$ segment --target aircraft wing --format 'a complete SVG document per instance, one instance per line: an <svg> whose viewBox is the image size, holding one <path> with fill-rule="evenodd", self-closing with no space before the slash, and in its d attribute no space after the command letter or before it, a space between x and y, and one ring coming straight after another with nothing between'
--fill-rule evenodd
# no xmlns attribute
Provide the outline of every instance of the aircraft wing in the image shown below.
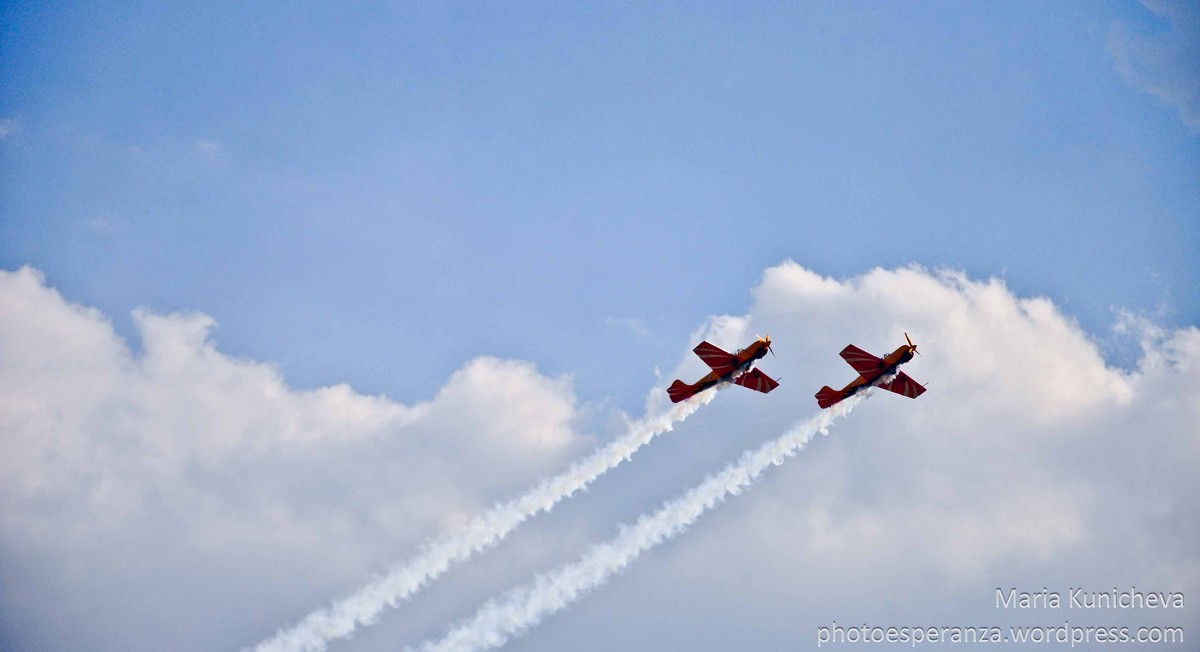
<svg viewBox="0 0 1200 652"><path fill-rule="evenodd" d="M779 385L779 383L757 369L753 369L739 376L734 382L746 388L764 393L769 393Z"/></svg>
<svg viewBox="0 0 1200 652"><path fill-rule="evenodd" d="M737 365L737 357L703 340L693 351L710 367L719 375L724 375L732 371Z"/></svg>
<svg viewBox="0 0 1200 652"><path fill-rule="evenodd" d="M922 386L914 381L903 372L899 372L892 381L879 385L880 388L914 399L924 393L927 390Z"/></svg>
<svg viewBox="0 0 1200 652"><path fill-rule="evenodd" d="M839 353L847 363L855 369L860 375L864 375L879 371L883 366L883 361L879 358L853 345L849 345Z"/></svg>

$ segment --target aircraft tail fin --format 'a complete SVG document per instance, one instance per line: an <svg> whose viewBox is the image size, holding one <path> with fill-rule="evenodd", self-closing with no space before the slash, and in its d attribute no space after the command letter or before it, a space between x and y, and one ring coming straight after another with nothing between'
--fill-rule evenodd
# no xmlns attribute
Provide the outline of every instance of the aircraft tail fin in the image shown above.
<svg viewBox="0 0 1200 652"><path fill-rule="evenodd" d="M677 379L671 384L667 390L669 397L673 403L677 403L687 399L695 394L695 388Z"/></svg>
<svg viewBox="0 0 1200 652"><path fill-rule="evenodd" d="M842 393L825 385L815 396L817 400L819 407L823 409L830 407L844 398Z"/></svg>

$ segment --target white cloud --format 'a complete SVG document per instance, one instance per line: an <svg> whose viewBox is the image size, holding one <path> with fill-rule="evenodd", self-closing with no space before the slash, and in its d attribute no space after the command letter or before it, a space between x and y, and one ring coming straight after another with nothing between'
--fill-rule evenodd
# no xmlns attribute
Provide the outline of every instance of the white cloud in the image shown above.
<svg viewBox="0 0 1200 652"><path fill-rule="evenodd" d="M202 139L198 139L195 144L198 151L203 155L210 158L214 157L219 153L221 149L219 144L213 141Z"/></svg>
<svg viewBox="0 0 1200 652"><path fill-rule="evenodd" d="M1200 330L1188 328L1172 332L1127 320L1126 327L1144 332L1145 356L1132 373L1107 366L1094 342L1047 299L1017 297L999 281L971 281L958 272L931 272L918 268L878 270L847 280L824 278L791 262L766 271L750 315L715 319L698 337L724 338L730 347L757 330L770 330L780 358L763 361L763 370L802 381L793 388L787 383L764 401L745 399L716 437L747 428L765 438L798 411L815 409L812 395L822 383L840 387L856 374L835 354L850 342L878 354L889 353L909 331L923 354L906 371L931 389L917 401L879 392L814 446L680 541L667 564L629 572L644 575L604 597L588 619L620 618L619 605L639 592L655 603L683 602L677 610L657 609L657 619L692 623L685 634L673 629L671 641L680 649L717 642L732 627L742 648L785 649L809 641L816 627L832 621L889 625L1005 622L990 600L996 586L1127 588L1200 592L1200 480ZM1124 613L1132 623L1200 625L1194 614ZM1103 614L1028 613L1016 622L1093 621ZM582 649L611 649L617 639L604 638ZM552 638L532 647L550 649L563 640ZM711 426L718 412L705 414Z"/></svg>
<svg viewBox="0 0 1200 652"><path fill-rule="evenodd" d="M114 227L113 223L107 218L102 216L98 216L88 221L87 226L93 231L101 233L108 233L113 231Z"/></svg>
<svg viewBox="0 0 1200 652"><path fill-rule="evenodd" d="M651 332L643 323L640 319L634 318L620 318L608 317L604 322L609 325L619 326L627 329L635 335L642 337L650 336Z"/></svg>
<svg viewBox="0 0 1200 652"><path fill-rule="evenodd" d="M1179 110L1183 120L1191 130L1200 133L1200 55L1200 5L1186 0L1143 0L1142 4L1169 23L1170 29L1153 34L1134 33L1131 27L1120 21L1115 22L1109 33L1108 42L1109 50L1123 79L1133 88L1149 93Z"/></svg>
<svg viewBox="0 0 1200 652"><path fill-rule="evenodd" d="M251 571L249 559L268 559L296 576L264 596L293 599L297 592L308 600L300 609L324 602L396 557L398 541L409 546L456 518L557 468L586 441L573 429L577 406L569 379L543 377L528 363L478 357L456 372L431 401L411 406L357 393L344 384L312 390L292 390L273 366L223 355L212 341L213 319L199 314L135 313L144 351L135 356L100 312L66 302L31 268L0 273L0 542L4 610L32 622L25 642L40 648L51 632L76 646L103 649L175 646L169 630L182 625L168 616L158 622L131 615L156 603L199 605L183 595L162 596L191 581L210 593ZM265 631L246 632L240 640L219 629L191 643L199 650L247 642ZM81 613L80 624L61 623L62 611ZM228 608L245 609L254 603L235 596ZM115 604L100 598L114 589L122 596ZM89 621L106 621L102 631L87 631Z"/></svg>
<svg viewBox="0 0 1200 652"><path fill-rule="evenodd" d="M765 272L748 315L711 317L694 335L732 349L769 330L777 353L759 365L784 384L767 397L734 388L616 475L459 573L339 649L393 649L437 633L436 625L470 614L482 598L575 555L582 531L608 538L614 511L624 521L692 483L738 451L775 435L816 408L812 395L823 384L841 386L855 375L836 353L849 342L882 355L911 335L923 353L906 370L930 390L916 401L880 392L797 457L605 586L516 644L531 649L792 649L808 647L817 627L832 620L902 625L1118 621L1112 613L996 613L992 595L997 586L1062 589L1073 586L1200 592L1200 394L1200 330L1170 330L1127 317L1120 328L1143 339L1144 355L1132 371L1110 367L1086 333L1047 299L1017 297L1001 282L915 268L877 270L839 281L786 262ZM65 302L32 269L0 274L0 598L7 618L0 641L90 649L225 648L251 644L412 551L414 543L562 465L586 443L572 426L580 414L568 379L543 377L528 363L481 358L462 367L429 402L408 406L339 386L303 392L288 387L275 367L223 355L213 343L211 318L138 312L145 353L135 356L100 313ZM1190 607L1186 612L1117 614L1124 623L1200 625ZM694 342L680 347L679 377L705 371L689 350Z"/></svg>
<svg viewBox="0 0 1200 652"><path fill-rule="evenodd" d="M90 231L97 234L106 235L118 233L126 230L130 227L130 223L126 220L122 219L115 219L105 215L99 215L87 221L86 226Z"/></svg>

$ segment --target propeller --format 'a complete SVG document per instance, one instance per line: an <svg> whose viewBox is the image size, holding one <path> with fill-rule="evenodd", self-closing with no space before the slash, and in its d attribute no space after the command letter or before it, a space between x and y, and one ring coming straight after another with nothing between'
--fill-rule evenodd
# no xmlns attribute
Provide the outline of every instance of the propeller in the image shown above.
<svg viewBox="0 0 1200 652"><path fill-rule="evenodd" d="M758 341L764 342L768 351L774 356L776 355L773 351L771 347L771 340L768 332L765 337L756 335Z"/></svg>
<svg viewBox="0 0 1200 652"><path fill-rule="evenodd" d="M913 344L913 343L906 331L904 334L910 348L912 352L918 355L922 355L917 351L917 346Z"/></svg>

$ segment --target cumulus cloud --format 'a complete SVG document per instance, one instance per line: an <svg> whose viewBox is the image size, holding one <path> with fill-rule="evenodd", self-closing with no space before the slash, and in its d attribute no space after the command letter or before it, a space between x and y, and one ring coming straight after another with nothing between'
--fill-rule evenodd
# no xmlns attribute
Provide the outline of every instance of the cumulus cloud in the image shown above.
<svg viewBox="0 0 1200 652"><path fill-rule="evenodd" d="M41 647L50 639L92 649L187 648L169 637L179 620L145 621L137 611L171 603L193 612L198 604L181 578L190 578L214 598L237 588L250 560L270 558L295 572L312 564L322 568L265 594L291 601L296 587L309 587L307 607L391 560L396 542L413 542L554 468L587 441L573 429L578 409L569 378L545 378L529 363L479 357L455 372L432 400L409 407L378 396L363 396L344 384L307 391L290 388L274 366L221 354L212 339L214 320L202 314L135 313L143 351L135 355L101 313L65 301L36 270L0 272L0 565L5 629L23 623L22 631L0 632L5 649ZM218 630L188 642L198 650L238 644ZM62 623L61 613L79 611L79 623ZM245 596L225 594L230 604L247 607ZM122 600L108 603L99 597L115 590ZM99 620L107 624L88 633L88 623Z"/></svg>
<svg viewBox="0 0 1200 652"><path fill-rule="evenodd" d="M1151 94L1179 111L1183 120L1192 131L1200 133L1200 54L1200 5L1186 0L1143 0L1142 4L1169 24L1169 28L1152 34L1136 32L1132 27L1121 21L1114 22L1108 37L1108 48L1122 77L1131 87Z"/></svg>
<svg viewBox="0 0 1200 652"><path fill-rule="evenodd" d="M721 404L705 415L706 426L726 437L744 428L766 437L803 402L812 407L811 391L824 382L848 381L855 375L835 354L848 342L886 354L910 331L926 354L910 364L909 373L935 387L915 402L879 391L830 436L781 470L773 481L709 517L717 523L683 539L667 564L631 569L623 583L592 596L601 607L576 606L575 621L521 644L534 649L619 649L648 644L677 649L794 649L812 642L817 627L831 625L952 625L1073 623L1196 626L1187 613L1027 613L1023 618L995 610L996 587L1068 592L1070 588L1195 592L1200 586L1200 553L1191 542L1200 537L1200 485L1193 475L1200 457L1199 330L1191 328L1170 332L1143 320L1123 318L1120 329L1142 334L1144 356L1134 372L1109 367L1090 337L1046 298L1018 298L998 280L974 281L959 272L912 268L874 271L845 281L823 277L792 262L767 270L748 315L712 317L693 337L733 348L769 327L782 354L768 363L776 373L813 379L794 392L778 389L769 400L740 405L718 426ZM445 640L466 649L486 648L544 615L543 597L576 596L558 587L598 578L582 570L626 538L638 542L641 520L575 562L488 603ZM623 625L597 633L588 623L622 621Z"/></svg>
<svg viewBox="0 0 1200 652"><path fill-rule="evenodd" d="M1132 372L1107 366L1096 343L1048 299L1016 297L1000 280L976 281L956 272L933 272L915 267L871 272L844 280L824 277L791 262L766 270L749 315L715 318L696 336L743 343L756 331L770 330L780 356L764 364L781 376L803 379L793 390L787 382L769 398L717 425L719 409L707 414L710 427L729 434L745 428L764 436L802 405L811 408L816 387L848 383L855 373L835 354L850 342L882 356L901 343L907 330L925 354L908 365L908 374L931 387L916 401L878 391L833 433L699 529L662 565L641 570L586 616L592 619L620 618L621 604L663 586L647 600L679 606L656 610L655 618L692 623L671 633L673 644L682 649L721 642L749 649L784 649L810 641L817 626L841 623L921 624L1009 622L1013 615L996 612L992 598L996 586L1066 591L1071 586L1200 592L1200 532L1200 394L1200 330L1169 331L1127 320L1125 327L1143 332L1144 356ZM1191 613L1075 613L1025 614L1019 624L1069 619L1073 622L1200 625ZM583 649L609 649L632 641L610 636ZM533 648L551 649L563 639L548 637Z"/></svg>
<svg viewBox="0 0 1200 652"><path fill-rule="evenodd" d="M929 624L1040 623L1173 624L1199 628L1194 612L1003 612L994 607L995 587L1177 590L1200 595L1200 394L1200 333L1126 317L1119 327L1142 340L1143 353L1132 369L1109 366L1092 338L1047 298L1016 296L1003 282L911 267L834 280L790 262L765 270L748 314L711 317L679 349L678 377L705 371L689 350L701 337L732 350L769 331L777 354L760 365L784 384L767 397L734 388L581 500L469 565L459 579L511 565L515 556L545 571L578 554L583 522L600 541L612 535L612 522L592 523L596 511L636 516L815 411L815 389L845 384L855 374L836 354L849 342L882 355L911 335L923 354L905 370L930 390L916 401L879 391L829 435L697 524L691 533L654 551L609 584L518 643L526 649L793 649L809 647L817 627L831 623ZM430 401L408 406L341 387L301 391L289 387L274 366L225 356L212 341L213 321L201 315L136 315L145 352L135 355L100 313L64 300L29 269L0 275L0 600L0 648L237 649L343 593L442 527L552 471L588 444L575 427L580 411L568 379L543 377L528 363L481 358L464 365ZM392 649L438 634L437 625L470 614L486 596L527 577L515 571L487 590L452 579L343 649ZM546 553L539 547L552 539L574 544Z"/></svg>

